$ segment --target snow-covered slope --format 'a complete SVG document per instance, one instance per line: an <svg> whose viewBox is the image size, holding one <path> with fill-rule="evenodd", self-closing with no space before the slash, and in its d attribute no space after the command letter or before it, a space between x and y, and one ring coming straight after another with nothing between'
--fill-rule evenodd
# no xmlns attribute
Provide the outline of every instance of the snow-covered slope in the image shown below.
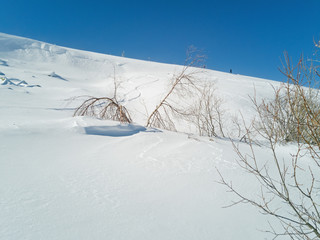
<svg viewBox="0 0 320 240"><path fill-rule="evenodd" d="M182 66L142 61L70 49L15 36L0 34L0 171L0 239L130 239L244 239L263 239L269 235L256 229L266 229L268 220L249 205L238 205L231 208L221 208L232 202L235 196L227 193L225 187L216 183L219 179L216 168L248 194L253 196L257 188L250 177L243 174L236 162L237 157L228 140L209 138L142 127L146 120L146 109L152 109L166 91L168 81ZM258 97L268 97L272 92L270 81L261 79L207 70L202 77L215 83L218 92L225 101L224 107L231 115L241 110L248 119L253 115L249 95L253 95L255 90ZM112 93L115 76L121 83L119 90L123 103L130 109L136 124L124 125L110 121L103 121L87 117L71 117L79 101L69 101L73 97L83 95L104 96ZM266 151L262 149L257 155L266 156Z"/></svg>

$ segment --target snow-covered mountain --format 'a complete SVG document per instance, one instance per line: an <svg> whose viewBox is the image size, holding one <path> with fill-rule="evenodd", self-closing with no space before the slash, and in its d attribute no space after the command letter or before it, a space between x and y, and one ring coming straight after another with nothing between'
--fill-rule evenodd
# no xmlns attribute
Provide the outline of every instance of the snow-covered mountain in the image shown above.
<svg viewBox="0 0 320 240"><path fill-rule="evenodd" d="M180 239L227 239L248 240L265 239L271 236L261 230L268 228L268 218L249 205L237 205L231 208L222 208L236 199L234 195L226 192L226 188L218 183L217 169L245 193L254 196L258 188L251 177L246 175L236 163L237 157L228 139L211 138L144 127L148 110L152 110L166 92L170 78L181 70L181 66L155 63L71 49L6 34L0 34L0 181L0 239L60 239L151 239L155 240ZM249 96L255 93L259 98L272 97L272 84L279 84L268 80L208 70L200 74L205 81L214 82L218 94L224 101L224 108L230 117L241 112L249 120L254 114ZM130 125L122 125L116 122L100 120L88 117L72 117L75 107L79 106L80 100L70 101L74 97L83 95L103 96L112 94L114 77L120 82L119 95L123 104L130 110L135 123ZM257 154L264 159L268 156L267 150L262 148Z"/></svg>

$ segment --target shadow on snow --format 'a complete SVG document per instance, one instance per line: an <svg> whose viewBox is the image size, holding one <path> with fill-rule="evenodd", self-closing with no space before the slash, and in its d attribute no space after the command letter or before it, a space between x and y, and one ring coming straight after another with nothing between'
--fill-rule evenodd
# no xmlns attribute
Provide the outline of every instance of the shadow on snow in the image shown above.
<svg viewBox="0 0 320 240"><path fill-rule="evenodd" d="M86 134L93 135L107 136L118 137L130 136L136 134L140 132L161 132L160 130L156 129L148 129L142 126L130 124L119 124L115 126L92 126L84 127L85 131Z"/></svg>

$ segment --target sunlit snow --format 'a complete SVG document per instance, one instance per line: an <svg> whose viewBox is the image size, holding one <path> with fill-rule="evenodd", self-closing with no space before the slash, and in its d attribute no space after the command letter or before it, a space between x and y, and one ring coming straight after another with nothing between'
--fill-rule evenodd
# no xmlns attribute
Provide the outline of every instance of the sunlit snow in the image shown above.
<svg viewBox="0 0 320 240"><path fill-rule="evenodd" d="M167 89L168 82L174 73L178 73L181 66L142 61L65 48L37 41L4 34L0 34L0 233L0 239L12 240L25 239L60 239L89 240L98 239L154 240L221 239L253 240L271 238L269 234L262 231L268 228L268 221L273 220L261 214L251 205L239 205L229 208L222 208L238 199L219 183L218 170L245 194L254 197L259 189L254 178L246 175L237 164L237 157L228 139L201 137L187 132L187 126L181 126L181 133L145 127L147 112L152 110ZM227 73L207 70L200 76L206 80L214 82L218 93L224 100L224 107L230 116L241 113L249 120L254 114L249 97L256 93L259 98L271 96L272 92L271 81ZM128 125L86 117L72 117L75 108L81 103L81 99L72 98L85 95L103 96L112 94L114 77L121 83L119 93L125 106L130 110L135 123ZM268 157L267 149L261 148L257 154L261 159Z"/></svg>

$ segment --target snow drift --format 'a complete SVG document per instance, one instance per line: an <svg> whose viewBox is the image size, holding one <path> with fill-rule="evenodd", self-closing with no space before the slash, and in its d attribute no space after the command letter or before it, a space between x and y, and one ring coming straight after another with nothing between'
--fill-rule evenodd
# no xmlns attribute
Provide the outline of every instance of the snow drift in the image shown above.
<svg viewBox="0 0 320 240"><path fill-rule="evenodd" d="M145 109L152 109L166 91L168 82L173 74L180 71L181 66L142 61L71 49L0 33L0 109L1 113L0 124L0 239L162 239L264 239L270 235L257 230L267 228L269 219L259 214L252 206L238 205L231 208L222 208L234 200L235 196L227 193L225 187L217 183L219 179L216 168L247 194L253 197L258 189L253 180L242 172L236 162L237 157L227 139L200 137L193 134L179 133L144 127L147 114ZM230 116L241 111L248 120L255 114L248 96L256 93L259 98L272 96L271 81L239 75L206 70L202 77L215 83L218 94L225 100L224 107ZM127 125L85 117L72 117L74 109L80 102L71 98L84 95L103 96L112 94L114 77L121 82L120 92L123 104L131 110L135 124ZM262 148L258 155L265 158L267 150Z"/></svg>

